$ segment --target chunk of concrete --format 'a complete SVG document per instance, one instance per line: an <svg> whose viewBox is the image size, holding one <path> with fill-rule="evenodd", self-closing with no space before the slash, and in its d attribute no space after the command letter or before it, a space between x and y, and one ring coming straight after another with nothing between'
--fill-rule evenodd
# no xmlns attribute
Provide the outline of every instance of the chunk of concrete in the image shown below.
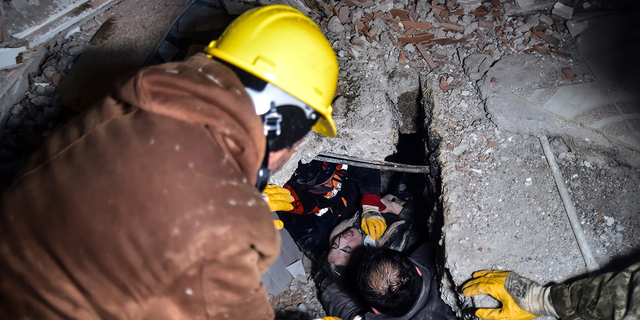
<svg viewBox="0 0 640 320"><path fill-rule="evenodd" d="M517 5L522 8L525 8L530 7L534 4L534 0L516 0Z"/></svg>
<svg viewBox="0 0 640 320"><path fill-rule="evenodd" d="M571 19L573 14L573 8L565 5L559 2L556 2L552 10L552 14L566 19Z"/></svg>
<svg viewBox="0 0 640 320"><path fill-rule="evenodd" d="M540 21L544 23L549 26L553 25L554 22L552 18L547 15L541 14L539 17Z"/></svg>
<svg viewBox="0 0 640 320"><path fill-rule="evenodd" d="M567 29L568 29L571 36L575 38L575 37L588 28L588 20L578 22L574 20L568 20L566 23Z"/></svg>
<svg viewBox="0 0 640 320"><path fill-rule="evenodd" d="M0 69L8 68L19 64L18 59L19 54L25 51L28 51L26 47L22 47L18 48L0 48Z"/></svg>
<svg viewBox="0 0 640 320"><path fill-rule="evenodd" d="M345 29L337 16L333 16L329 21L327 27L329 31L336 33L342 32Z"/></svg>

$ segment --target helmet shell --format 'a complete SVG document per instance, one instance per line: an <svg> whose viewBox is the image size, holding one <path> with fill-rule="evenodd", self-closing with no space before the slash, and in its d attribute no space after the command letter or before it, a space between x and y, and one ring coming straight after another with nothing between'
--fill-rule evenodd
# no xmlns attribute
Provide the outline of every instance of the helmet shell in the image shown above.
<svg viewBox="0 0 640 320"><path fill-rule="evenodd" d="M233 22L218 39L211 42L205 49L206 55L226 61L260 78L277 86L315 109L322 116L312 129L328 137L335 137L336 133L331 104L335 93L338 76L338 63L332 47L319 28L313 21L296 9L285 5L269 5L247 11Z"/></svg>

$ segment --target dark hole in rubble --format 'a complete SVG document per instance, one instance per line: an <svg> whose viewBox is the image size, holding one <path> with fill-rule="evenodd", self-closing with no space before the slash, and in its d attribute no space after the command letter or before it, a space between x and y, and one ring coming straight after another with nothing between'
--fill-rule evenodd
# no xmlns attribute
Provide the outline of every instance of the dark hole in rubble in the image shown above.
<svg viewBox="0 0 640 320"><path fill-rule="evenodd" d="M380 170L382 182L380 196L396 192L400 189L410 194L414 204L413 212L414 218L413 224L420 233L425 236L418 240L418 243L440 239L443 220L440 198L440 190L441 182L438 158L438 147L442 138L437 133L429 131L430 117L434 104L429 90L420 88L399 95L396 107L401 116L402 121L396 153L385 158L385 161L410 165L429 166L430 174L396 172L387 170ZM285 320L292 320L311 319L323 315L324 309L317 313L313 310L314 306L318 308L319 296L306 297L310 291L317 295L320 294L306 284L299 283L294 279L288 290L280 295L273 297L271 301L276 313L276 319ZM436 265L440 267L443 263L443 252L439 251L436 260ZM302 305L306 309L310 309L310 314L302 312L297 308Z"/></svg>

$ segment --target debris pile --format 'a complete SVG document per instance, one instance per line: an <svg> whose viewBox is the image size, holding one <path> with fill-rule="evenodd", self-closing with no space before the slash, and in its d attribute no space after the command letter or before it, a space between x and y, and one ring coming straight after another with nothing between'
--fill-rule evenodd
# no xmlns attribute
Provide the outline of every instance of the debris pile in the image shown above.
<svg viewBox="0 0 640 320"><path fill-rule="evenodd" d="M77 57L81 54L93 35L98 29L99 23L92 19L86 22L81 26L70 31L64 36L50 42L47 46L47 52L43 63L38 72L29 76L29 88L21 102L12 106L10 110L10 114L1 134L0 143L0 160L3 164L0 168L0 176L4 179L0 183L2 189L7 187L15 173L39 147L45 138L75 115L72 111L61 106L56 92L56 88L61 80L70 69Z"/></svg>
<svg viewBox="0 0 640 320"><path fill-rule="evenodd" d="M269 295L269 301L276 314L276 320L309 320L324 317L326 313L318 300L318 293L315 283L312 279L308 279L302 276L298 276L298 278L294 278L291 282L288 289L276 296Z"/></svg>
<svg viewBox="0 0 640 320"><path fill-rule="evenodd" d="M554 55L565 58L572 57L572 48L564 44L564 40L571 38L563 18L538 13L519 17L509 17L505 15L505 5L512 2L496 0L484 2L474 10L468 11L458 5L456 1L419 1L415 2L382 0L378 2L354 0L345 0L337 4L333 9L333 16L322 20L321 26L327 29L339 56L365 62L380 59L397 61L398 65L437 73L440 88L445 92L462 85L460 74L464 64L467 69L479 67L473 63L465 63L465 59L472 55L479 54L485 55L494 61L504 56L511 56L518 53L526 53L544 55ZM342 77L338 93L342 95L344 83L348 78ZM567 80L573 75L568 69Z"/></svg>

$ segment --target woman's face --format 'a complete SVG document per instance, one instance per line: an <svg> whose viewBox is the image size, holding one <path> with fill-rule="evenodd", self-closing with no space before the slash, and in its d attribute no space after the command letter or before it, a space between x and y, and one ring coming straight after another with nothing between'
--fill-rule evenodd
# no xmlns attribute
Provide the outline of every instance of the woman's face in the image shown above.
<svg viewBox="0 0 640 320"><path fill-rule="evenodd" d="M329 262L338 265L346 265L350 258L353 251L362 245L362 235L358 229L354 228L350 228L338 236L333 243L327 258Z"/></svg>

